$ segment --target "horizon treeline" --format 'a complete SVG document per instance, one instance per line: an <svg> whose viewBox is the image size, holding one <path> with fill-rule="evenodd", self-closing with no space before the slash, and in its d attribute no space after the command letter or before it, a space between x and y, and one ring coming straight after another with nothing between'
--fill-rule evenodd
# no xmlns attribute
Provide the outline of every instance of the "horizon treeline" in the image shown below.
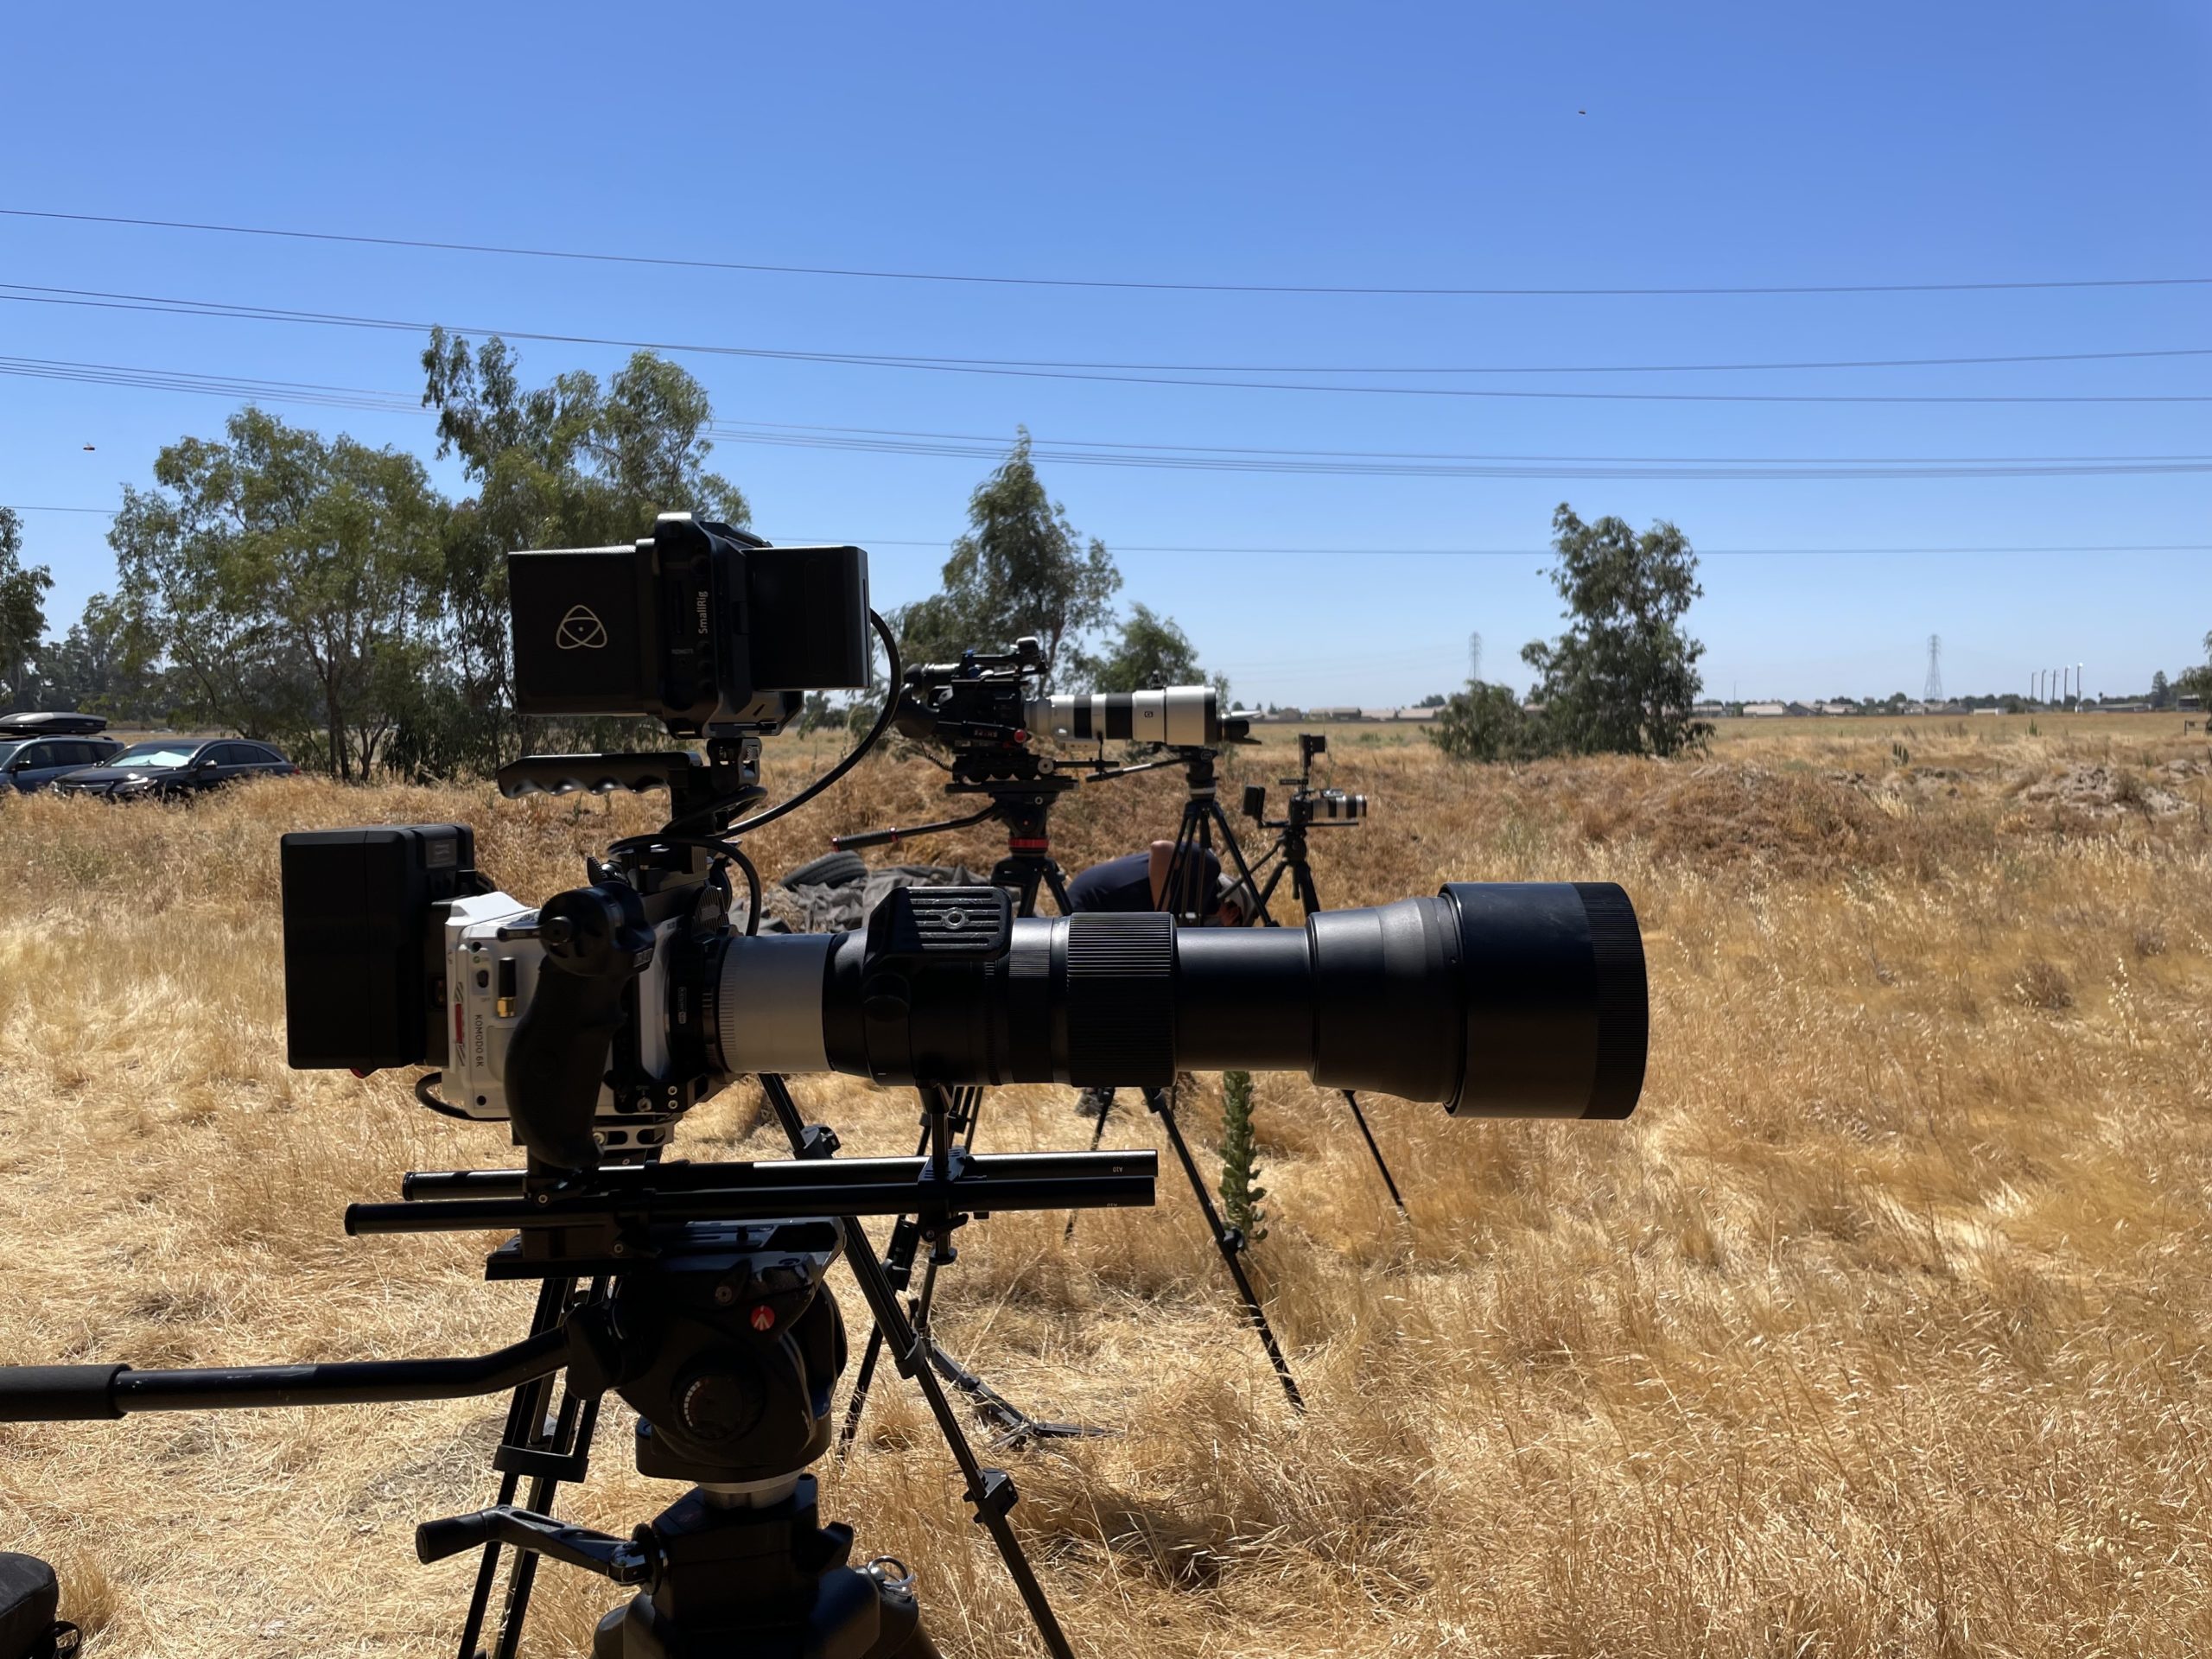
<svg viewBox="0 0 2212 1659"><path fill-rule="evenodd" d="M416 454L316 431L248 404L229 416L218 436L185 436L159 452L149 485L127 485L109 536L119 576L59 636L49 636L44 607L51 572L24 560L20 521L0 507L0 709L73 708L123 724L221 728L282 745L300 763L349 780L482 776L530 749L662 747L665 737L639 721L526 721L513 712L505 556L517 550L624 544L648 534L658 514L679 511L744 527L751 512L739 486L709 467L712 407L706 391L679 365L643 351L607 379L578 370L526 386L517 353L496 335L480 345L436 329L422 355L425 407L436 410L436 459L458 458L467 493L448 499ZM1049 679L1116 691L1202 679L1196 648L1175 623L1141 604L1117 612L1121 577L1103 542L1081 537L1036 477L1027 431L1019 429L1006 459L970 495L968 531L950 545L941 592L892 613L906 660L936 659L1034 634L1045 644ZM798 728L873 718L880 689L840 702L818 693L805 699Z"/></svg>

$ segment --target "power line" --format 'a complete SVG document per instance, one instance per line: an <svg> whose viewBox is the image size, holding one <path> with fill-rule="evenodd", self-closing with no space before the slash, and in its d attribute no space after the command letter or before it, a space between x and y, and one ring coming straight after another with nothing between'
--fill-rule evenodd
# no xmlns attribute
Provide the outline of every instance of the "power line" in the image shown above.
<svg viewBox="0 0 2212 1659"><path fill-rule="evenodd" d="M1743 456L1535 454L1185 445L1141 441L1040 438L1032 444L1038 459L1071 463L1340 474L1347 475L1453 475L1462 468L1503 467L1502 476L1573 476L1552 471L1528 474L1511 469L1562 467L1746 468L1745 477L1793 477L1776 468L1810 467L1808 477L1872 476L2012 476L2055 469L2060 476L2081 472L2201 471L2212 464L2212 454L2180 453L2140 454ZM390 391L64 359L0 356L0 375L407 414L421 412L420 397ZM1004 456L1009 442L1000 435L747 422L709 423L709 435L727 441L989 460ZM1842 472L1842 467L1878 469L1862 474Z"/></svg>
<svg viewBox="0 0 2212 1659"><path fill-rule="evenodd" d="M1073 440L1033 442L1032 457L1045 463L1185 471L1308 476L1509 480L1929 480L2187 474L2212 472L2212 454L1936 457L1757 457L1483 455L1449 453L1244 448ZM420 415L423 400L401 393L346 386L59 359L0 356L0 376L391 414ZM1003 436L715 422L706 429L717 440L766 445L995 462L1007 453Z"/></svg>
<svg viewBox="0 0 2212 1659"><path fill-rule="evenodd" d="M1047 441L1033 441L1032 459L1046 463L1186 471L1300 475L1459 479L1679 480L1682 480L1950 479L2195 474L2212 471L2212 458L2089 458L2057 463L1996 459L1967 463L1896 462L1865 466L1838 461L1642 462L1628 458L1573 463L1563 461L1389 460L1338 461L1300 458L1297 453L1165 451L1146 446L1116 451L1102 446L1064 447ZM992 461L1002 458L1007 447L1004 439L909 439L820 436L754 430L716 423L708 429L716 439L767 446Z"/></svg>
<svg viewBox="0 0 2212 1659"><path fill-rule="evenodd" d="M1864 464L2075 462L2189 461L2212 460L2212 455L2189 454L2131 455L1924 456L1729 456L1532 454L1192 446L1125 440L1109 441L1053 438L1039 440L1065 448L1122 448L1241 455L1482 461L1733 464ZM932 433L899 429L876 429L751 421L714 424L718 435L751 429L994 443L1005 449L1007 440L997 435Z"/></svg>
<svg viewBox="0 0 2212 1659"><path fill-rule="evenodd" d="M422 400L397 393L322 385L58 359L0 356L0 375L144 390L169 391L257 401L278 402L378 412L420 413Z"/></svg>
<svg viewBox="0 0 2212 1659"><path fill-rule="evenodd" d="M2212 552L2212 543L2196 544L2139 544L1816 548L1694 548L1698 557L1781 557L2061 555ZM1554 550L1548 547L1465 549L1286 547L1158 545L1116 543L1109 547L1114 554L1133 553L1224 556L1376 557L1549 557ZM798 541L847 541L863 547L912 547L949 548L952 538L906 539L861 537L842 531L838 537L794 538Z"/></svg>
<svg viewBox="0 0 2212 1659"><path fill-rule="evenodd" d="M994 365L981 361L651 340L568 333L470 326L448 329L450 334L668 353L974 376L1178 387L1355 395L1504 400L1830 404L2152 404L2212 403L2212 394L1859 394L1634 392L1497 388L1339 385L1282 380L1245 380ZM29 284L0 283L0 301L416 334L429 334L432 323L345 314Z"/></svg>
<svg viewBox="0 0 2212 1659"><path fill-rule="evenodd" d="M1695 548L1700 557L1853 557L2179 553L2212 553L2212 543L2137 543L2063 545L1779 548ZM1548 547L1503 548L1368 548L1274 546L1197 546L1183 544L1140 544L1116 543L1112 553L1192 556L1487 558L1548 557L1554 550ZM792 545L849 543L866 548L949 548L954 537L899 538L872 537L842 530L830 536L787 535ZM80 513L114 517L117 510L86 506L16 504L10 511Z"/></svg>
<svg viewBox="0 0 2212 1659"><path fill-rule="evenodd" d="M1979 292L2145 288L2212 285L2212 276L2173 276L1853 283L1589 287L1478 287L1257 283L979 274L733 261L561 249L16 208L0 208L6 217L346 245L688 270L885 281L1111 290L1390 297L1676 297Z"/></svg>

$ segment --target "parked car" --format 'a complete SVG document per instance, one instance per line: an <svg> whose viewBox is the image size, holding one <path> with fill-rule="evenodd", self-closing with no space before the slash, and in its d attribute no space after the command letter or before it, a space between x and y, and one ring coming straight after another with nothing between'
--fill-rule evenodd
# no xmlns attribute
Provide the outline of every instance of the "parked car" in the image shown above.
<svg viewBox="0 0 2212 1659"><path fill-rule="evenodd" d="M270 745L239 740L154 740L133 745L104 764L66 774L54 785L58 794L117 798L181 798L251 777L294 775L299 769Z"/></svg>
<svg viewBox="0 0 2212 1659"><path fill-rule="evenodd" d="M98 735L107 723L100 716L54 712L0 715L0 780L17 792L30 792L48 785L65 772L105 762L122 752L122 743Z"/></svg>

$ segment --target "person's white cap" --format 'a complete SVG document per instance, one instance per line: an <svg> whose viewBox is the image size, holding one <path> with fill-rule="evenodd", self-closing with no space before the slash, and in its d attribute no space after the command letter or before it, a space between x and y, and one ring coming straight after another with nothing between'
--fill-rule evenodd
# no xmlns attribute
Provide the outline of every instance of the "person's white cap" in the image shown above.
<svg viewBox="0 0 2212 1659"><path fill-rule="evenodd" d="M1224 908L1233 904L1239 912L1239 925L1249 925L1257 920L1260 908L1257 895L1248 881L1235 874L1224 871L1217 884L1217 905Z"/></svg>

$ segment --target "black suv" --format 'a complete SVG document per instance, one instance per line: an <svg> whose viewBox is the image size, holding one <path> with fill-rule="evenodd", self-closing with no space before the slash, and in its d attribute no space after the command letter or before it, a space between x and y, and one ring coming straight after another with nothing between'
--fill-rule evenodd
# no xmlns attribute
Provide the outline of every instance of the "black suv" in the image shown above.
<svg viewBox="0 0 2212 1659"><path fill-rule="evenodd" d="M251 777L294 775L299 769L269 745L247 741L174 739L137 743L104 764L67 774L54 785L60 795L103 797L115 799L178 798Z"/></svg>
<svg viewBox="0 0 2212 1659"><path fill-rule="evenodd" d="M104 763L118 753L124 746L114 740L99 736L106 723L101 717L68 713L24 713L0 715L0 785L19 792L31 792L47 786L66 772Z"/></svg>

